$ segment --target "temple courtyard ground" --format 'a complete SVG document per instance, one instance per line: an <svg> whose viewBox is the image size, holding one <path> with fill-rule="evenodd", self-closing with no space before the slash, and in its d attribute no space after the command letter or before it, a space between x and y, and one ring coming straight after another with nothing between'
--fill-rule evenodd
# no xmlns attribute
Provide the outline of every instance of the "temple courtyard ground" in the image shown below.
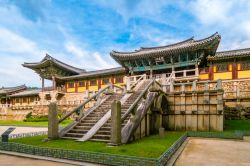
<svg viewBox="0 0 250 166"><path fill-rule="evenodd" d="M190 166L188 165L195 166L225 166L223 165L230 166L249 166L250 164L250 142L237 140L216 139L200 138L189 138L189 139L184 149L180 155L175 163L175 166Z"/></svg>
<svg viewBox="0 0 250 166"><path fill-rule="evenodd" d="M0 135L9 128L12 127L17 128L10 134L14 134L27 133L34 132L47 131L48 129L44 127L25 127L9 126L0 126Z"/></svg>
<svg viewBox="0 0 250 166"><path fill-rule="evenodd" d="M49 161L37 159L28 158L24 157L11 156L11 155L0 154L0 156L1 166L12 166L16 165L21 166L31 166L29 165L42 166L71 166L71 164L58 163L58 162Z"/></svg>

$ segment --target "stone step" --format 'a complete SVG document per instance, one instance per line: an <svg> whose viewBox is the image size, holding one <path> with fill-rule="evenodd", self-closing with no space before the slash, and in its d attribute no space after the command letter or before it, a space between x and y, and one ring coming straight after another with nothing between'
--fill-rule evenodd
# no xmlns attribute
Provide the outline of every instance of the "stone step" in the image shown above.
<svg viewBox="0 0 250 166"><path fill-rule="evenodd" d="M79 123L78 125L83 126L92 126L96 124L94 123L89 123L85 122L87 123L81 122L83 123Z"/></svg>
<svg viewBox="0 0 250 166"><path fill-rule="evenodd" d="M99 119L100 118L96 119L85 119L80 122L82 123L96 123Z"/></svg>
<svg viewBox="0 0 250 166"><path fill-rule="evenodd" d="M100 135L110 135L111 133L111 131L104 131L106 130L102 131L104 130L100 130L95 134Z"/></svg>
<svg viewBox="0 0 250 166"><path fill-rule="evenodd" d="M80 139L76 137L72 137L62 136L64 137L60 137L64 139L70 139L76 140Z"/></svg>
<svg viewBox="0 0 250 166"><path fill-rule="evenodd" d="M106 140L110 140L110 137L112 136L108 135L95 134L92 138L95 139L101 139Z"/></svg>
<svg viewBox="0 0 250 166"><path fill-rule="evenodd" d="M67 133L63 136L70 137L75 137L80 138L84 136L84 134L78 133L73 133L69 132Z"/></svg>
<svg viewBox="0 0 250 166"><path fill-rule="evenodd" d="M76 129L72 129L71 131L70 129L70 133L79 133L86 134L89 130Z"/></svg>
<svg viewBox="0 0 250 166"><path fill-rule="evenodd" d="M75 126L74 129L87 130L89 130L93 127L91 126Z"/></svg>
<svg viewBox="0 0 250 166"><path fill-rule="evenodd" d="M88 141L99 142L103 142L107 143L111 141L110 140L100 139L91 139Z"/></svg>

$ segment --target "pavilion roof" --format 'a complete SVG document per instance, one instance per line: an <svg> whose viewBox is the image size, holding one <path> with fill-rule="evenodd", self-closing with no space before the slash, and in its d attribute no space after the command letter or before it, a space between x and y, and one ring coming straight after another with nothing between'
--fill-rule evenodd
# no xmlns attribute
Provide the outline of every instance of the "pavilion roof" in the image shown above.
<svg viewBox="0 0 250 166"><path fill-rule="evenodd" d="M110 75L114 75L125 74L126 70L125 68L121 67L115 67L117 68L112 68L100 70L91 71L83 73L82 73L78 75L63 77L62 77L58 79L65 80L82 79L91 78L106 76Z"/></svg>
<svg viewBox="0 0 250 166"><path fill-rule="evenodd" d="M50 66L48 65L53 64L55 65L63 70L67 70L66 71L71 73L74 74L79 74L87 71L84 69L77 68L62 62L58 60L47 54L46 55L42 60L42 61L34 63L24 63L23 66L34 70L37 69L35 70L42 68L46 66Z"/></svg>
<svg viewBox="0 0 250 166"><path fill-rule="evenodd" d="M19 85L21 86L9 87L4 87L0 88L0 95L6 95L14 93L18 91L24 90L28 88L24 85Z"/></svg>
<svg viewBox="0 0 250 166"><path fill-rule="evenodd" d="M214 55L216 56L208 56L207 58L209 61L213 61L225 59L230 59L234 58L245 57L250 56L250 48L244 48L246 49L241 49L233 50L218 52Z"/></svg>
<svg viewBox="0 0 250 166"><path fill-rule="evenodd" d="M40 91L41 93L41 89L28 89L26 90L25 90L21 92L20 92L10 95L10 97L17 97L30 96L34 96L39 94Z"/></svg>
<svg viewBox="0 0 250 166"><path fill-rule="evenodd" d="M163 56L168 56L184 52L202 49L206 50L210 50L213 54L215 54L221 38L221 37L216 31L216 33L206 38L199 40L194 40L194 38L193 37L189 39L185 40L181 42L169 45L157 47L142 47L138 50L136 50L132 52L124 52L112 51L110 54L117 62L123 65L123 61L140 59L143 58L157 58Z"/></svg>

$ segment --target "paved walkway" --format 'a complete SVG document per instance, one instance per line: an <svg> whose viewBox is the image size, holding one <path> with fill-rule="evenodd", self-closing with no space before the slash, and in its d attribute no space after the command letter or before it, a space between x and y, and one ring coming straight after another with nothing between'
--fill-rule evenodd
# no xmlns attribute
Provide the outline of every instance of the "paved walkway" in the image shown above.
<svg viewBox="0 0 250 166"><path fill-rule="evenodd" d="M3 166L72 166L71 164L57 163L59 162L48 161L44 160L36 159L27 158L14 156L2 154L0 154L0 159L1 163L0 165Z"/></svg>
<svg viewBox="0 0 250 166"><path fill-rule="evenodd" d="M33 132L46 131L47 131L47 128L37 127L25 127L9 126L0 126L0 135L10 127L12 127L16 128L11 134L27 133Z"/></svg>
<svg viewBox="0 0 250 166"><path fill-rule="evenodd" d="M250 142L239 141L220 139L216 139L194 138L190 138L190 139L187 144L183 151L177 160L175 164L177 166L231 166L250 166Z"/></svg>

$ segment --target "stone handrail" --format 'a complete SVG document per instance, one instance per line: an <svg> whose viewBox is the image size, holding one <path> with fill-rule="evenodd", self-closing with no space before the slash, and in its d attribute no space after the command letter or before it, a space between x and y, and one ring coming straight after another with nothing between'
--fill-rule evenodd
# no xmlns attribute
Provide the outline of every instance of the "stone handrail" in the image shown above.
<svg viewBox="0 0 250 166"><path fill-rule="evenodd" d="M82 109L85 105L91 101L92 100L97 98L95 97L97 97L108 89L113 88L113 86L115 85L111 84L106 87L101 89L95 94L93 96L89 98L77 107L75 108L64 116L64 117L61 118L58 123L60 123L66 119L74 113ZM122 88L120 87L118 86L118 88Z"/></svg>
<svg viewBox="0 0 250 166"><path fill-rule="evenodd" d="M146 74L145 74L141 75L141 76L137 81L136 79L136 83L135 81L131 86L131 90L132 89L142 80L146 77Z"/></svg>
<svg viewBox="0 0 250 166"><path fill-rule="evenodd" d="M155 79L151 80L150 82L141 93L137 99L135 101L129 108L122 117L121 120L122 123L132 111L140 101L142 98L147 92L150 86L152 86L155 81L156 83Z"/></svg>

